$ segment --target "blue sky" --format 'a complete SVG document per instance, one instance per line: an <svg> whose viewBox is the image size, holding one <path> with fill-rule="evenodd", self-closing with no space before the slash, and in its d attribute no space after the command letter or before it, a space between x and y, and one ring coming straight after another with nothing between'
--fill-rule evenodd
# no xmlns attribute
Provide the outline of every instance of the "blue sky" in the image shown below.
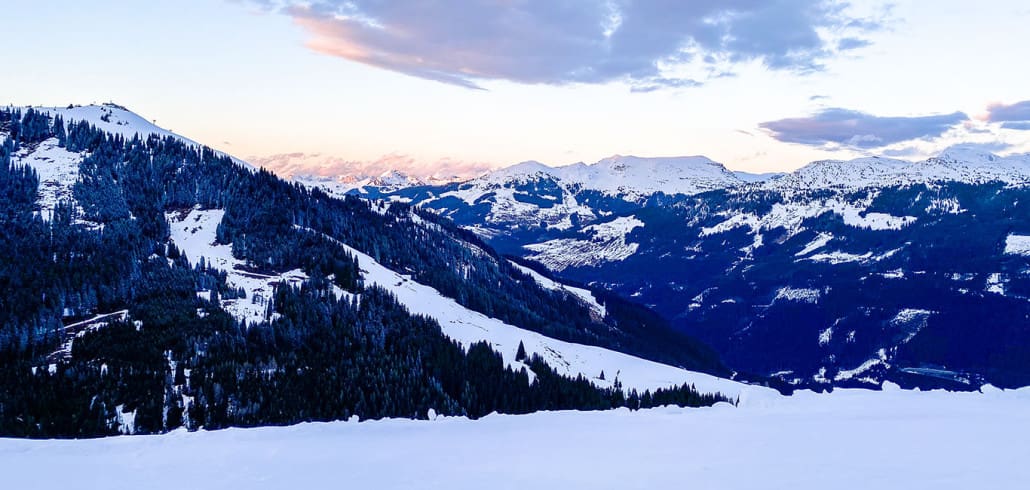
<svg viewBox="0 0 1030 490"><path fill-rule="evenodd" d="M1004 153L1030 151L1030 73L1023 59L1030 42L1030 8L1019 2L918 1L704 0L695 1L561 0L402 1L350 0L182 0L174 2L58 1L12 2L4 7L9 49L1 51L0 103L47 105L115 101L179 133L236 155L290 170L324 173L384 170L390 166L425 174L464 173L531 159L551 164L593 161L616 153L654 156L703 154L736 169L759 171L792 169L816 159L882 154L922 158L954 143L977 143Z"/></svg>

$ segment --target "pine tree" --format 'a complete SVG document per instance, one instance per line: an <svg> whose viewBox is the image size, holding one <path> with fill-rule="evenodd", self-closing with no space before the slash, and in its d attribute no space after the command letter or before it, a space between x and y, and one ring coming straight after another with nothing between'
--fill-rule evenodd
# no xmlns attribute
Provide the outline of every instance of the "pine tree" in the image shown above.
<svg viewBox="0 0 1030 490"><path fill-rule="evenodd" d="M516 360L521 362L527 360L527 354L523 343L520 339L516 354Z"/></svg>

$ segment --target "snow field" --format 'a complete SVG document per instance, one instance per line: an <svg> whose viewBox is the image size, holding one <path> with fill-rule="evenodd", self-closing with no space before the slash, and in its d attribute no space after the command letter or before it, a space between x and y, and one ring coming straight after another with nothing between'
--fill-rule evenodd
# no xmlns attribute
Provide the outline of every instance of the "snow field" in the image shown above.
<svg viewBox="0 0 1030 490"><path fill-rule="evenodd" d="M474 421L461 418L314 423L291 426L189 433L181 430L164 436L131 436L89 440L0 440L0 470L9 488L18 488L197 489L246 488L250 490L291 488L464 489L609 489L697 488L702 489L858 489L881 488L930 489L1022 489L1030 478L1023 441L1030 439L1030 389L976 393L840 390L827 394L805 392L739 408L724 404L704 409L661 408L631 412L625 409L597 412L541 412L521 416L493 415Z"/></svg>

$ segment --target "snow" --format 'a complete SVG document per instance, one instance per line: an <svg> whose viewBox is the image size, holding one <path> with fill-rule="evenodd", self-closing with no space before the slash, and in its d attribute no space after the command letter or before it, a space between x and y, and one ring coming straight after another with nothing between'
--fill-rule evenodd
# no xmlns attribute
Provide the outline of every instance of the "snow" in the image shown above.
<svg viewBox="0 0 1030 490"><path fill-rule="evenodd" d="M903 269L895 269L880 274L882 277L890 279L901 279L905 277L905 273Z"/></svg>
<svg viewBox="0 0 1030 490"><path fill-rule="evenodd" d="M527 182L543 178L553 179L564 187L579 190L592 190L629 201L636 201L656 193L692 195L707 191L739 185L745 182L722 165L702 156L668 157L644 157L615 155L591 164L579 163L563 166L553 167L534 161L528 161L489 173L482 177L469 181L473 188L487 188Z"/></svg>
<svg viewBox="0 0 1030 490"><path fill-rule="evenodd" d="M817 237L808 244L800 251L795 254L795 256L803 256L823 247L833 239L833 235L829 233L819 233Z"/></svg>
<svg viewBox="0 0 1030 490"><path fill-rule="evenodd" d="M0 472L7 487L49 489L84 488L178 490L184 486L199 489L247 488L251 490L345 486L358 488L491 489L558 488L562 489L667 488L801 490L891 488L948 490L974 488L1023 489L1030 477L1022 442L1030 438L1030 389L1003 391L984 386L983 393L916 392L887 387L887 391L839 389L827 394L801 393L736 408L725 404L703 409L660 408L640 411L543 412L527 415L491 415L476 421L442 416L430 421L388 419L379 421L312 423L281 427L173 433L159 436L128 436L87 440L34 440L0 439Z"/></svg>
<svg viewBox="0 0 1030 490"><path fill-rule="evenodd" d="M585 289L581 288L572 287L550 279L529 268L509 260L509 263L525 274L530 276L540 286L546 289L566 292L574 296L592 309L600 318L604 318L607 313L605 307L598 302L591 292Z"/></svg>
<svg viewBox="0 0 1030 490"><path fill-rule="evenodd" d="M576 191L567 184L557 180L555 176L548 172L549 167L535 162L527 162L494 172L480 178L471 180L462 184L455 190L441 194L440 197L452 197L460 199L470 206L482 202L490 202L490 210L483 220L488 223L544 223L549 227L561 229L571 225L572 217L588 222L597 218L593 210L576 199ZM552 203L548 207L519 200L516 195L521 194L519 187L530 183L550 186L554 186L561 196L560 201L551 199ZM549 198L556 197L548 194L540 197Z"/></svg>
<svg viewBox="0 0 1030 490"><path fill-rule="evenodd" d="M596 190L631 202L656 193L692 195L707 191L739 185L743 182L722 165L702 156L651 158L617 155L599 161L591 165L575 164L553 169L564 182L577 185L585 189Z"/></svg>
<svg viewBox="0 0 1030 490"><path fill-rule="evenodd" d="M1005 281L1001 273L992 273L987 276L985 291L996 294L1003 295L1005 294Z"/></svg>
<svg viewBox="0 0 1030 490"><path fill-rule="evenodd" d="M935 198L930 198L930 204L926 209L926 213L937 212L947 214L960 214L966 212L966 210L962 208L958 199L953 197L949 198Z"/></svg>
<svg viewBox="0 0 1030 490"><path fill-rule="evenodd" d="M923 309L907 308L899 311L893 319L889 322L892 327L905 329L907 332L906 337L902 339L900 343L907 343L918 334L921 330L927 326L929 317L936 312Z"/></svg>
<svg viewBox="0 0 1030 490"><path fill-rule="evenodd" d="M817 303L821 295L821 290L817 289L783 287L778 290L774 298L774 302L780 300L809 303Z"/></svg>
<svg viewBox="0 0 1030 490"><path fill-rule="evenodd" d="M872 257L872 252L867 252L863 254L856 254L838 251L833 251L833 252L814 254L807 259L816 262L828 263L834 265L851 262L864 262Z"/></svg>
<svg viewBox="0 0 1030 490"><path fill-rule="evenodd" d="M52 219L54 209L60 201L74 203L73 187L79 178L79 165L83 158L83 154L70 152L59 146L56 137L42 141L36 148L24 148L13 154L12 163L20 165L27 165L34 169L39 177L39 182L37 203L40 208L40 213L43 219L48 221Z"/></svg>
<svg viewBox="0 0 1030 490"><path fill-rule="evenodd" d="M135 433L135 423L136 411L124 411L124 405L118 405L116 408L116 423L120 434L130 435Z"/></svg>
<svg viewBox="0 0 1030 490"><path fill-rule="evenodd" d="M840 381L853 379L878 365L889 367L887 353L886 349L880 348L876 353L877 357L867 360L854 369L847 370L843 369L839 371L834 378L836 381ZM890 383L883 383L885 391ZM853 340L853 332L850 332L848 337ZM869 383L876 384L876 382L870 380Z"/></svg>
<svg viewBox="0 0 1030 490"><path fill-rule="evenodd" d="M832 326L824 330L819 333L818 342L820 346L826 346L832 339L834 331Z"/></svg>
<svg viewBox="0 0 1030 490"><path fill-rule="evenodd" d="M788 231L787 238L804 231L803 220L818 217L828 212L840 216L844 224L852 227L876 231L899 230L915 222L917 218L910 216L894 216L883 213L866 211L875 196L870 195L863 199L847 201L836 198L779 202L774 204L768 213L760 216L753 213L739 213L727 211L719 214L728 218L710 227L703 227L700 233L701 237L724 233L739 227L751 228L751 234L758 235L763 231L783 228ZM813 242L810 246L817 246L819 242ZM820 247L814 247L810 252Z"/></svg>
<svg viewBox="0 0 1030 490"><path fill-rule="evenodd" d="M141 116L118 105L107 103L107 104L64 107L33 107L34 110L54 116L59 115L63 118L66 126L73 121L86 121L101 130L111 134L120 135L129 140L137 135L144 137L151 135L162 137L172 137L190 146L197 147L204 146L194 141L157 126L155 121L149 121ZM220 155L227 156L235 162L245 168L253 170L253 166L246 162L221 152L215 152Z"/></svg>
<svg viewBox="0 0 1030 490"><path fill-rule="evenodd" d="M737 178L746 183L759 183L778 178L785 174L782 172L754 173L742 171L731 171Z"/></svg>
<svg viewBox="0 0 1030 490"><path fill-rule="evenodd" d="M867 252L862 254L858 254L840 251L825 252L811 255L806 259L815 262L827 263L833 265L854 262L865 263L881 261L891 257L901 250L900 248L887 251L881 254L875 255L871 252Z"/></svg>
<svg viewBox="0 0 1030 490"><path fill-rule="evenodd" d="M1017 255L1030 256L1030 235L1023 235L1011 234L1006 237L1004 253L1006 254Z"/></svg>
<svg viewBox="0 0 1030 490"><path fill-rule="evenodd" d="M570 267L593 266L607 262L615 262L624 260L637 252L639 244L626 242L626 236L636 228L644 226L644 222L632 217L620 217L608 222L590 225L583 228L583 232L592 235L590 239L577 239L569 238L557 239L523 246L528 250L536 253L527 257L543 264L551 270L560 271Z"/></svg>
<svg viewBox="0 0 1030 490"><path fill-rule="evenodd" d="M128 310L121 310L116 312L96 315L89 319L64 325L62 331L63 339L61 344L61 348L47 356L47 360L70 360L75 339L80 338L88 333L96 331L105 327L112 321L124 321L128 319Z"/></svg>
<svg viewBox="0 0 1030 490"><path fill-rule="evenodd" d="M202 257L207 265L227 273L227 284L234 288L243 288L246 292L246 298L230 299L222 299L220 305L235 318L246 324L259 323L266 319L266 310L274 292L274 288L281 282L297 286L308 278L300 269L270 275L260 274L247 271L245 262L232 256L232 245L216 244L216 230L224 215L224 210L194 208L187 211L166 213L166 218L170 225L172 242L183 252L193 265L197 265ZM337 291L338 298L342 292Z"/></svg>
<svg viewBox="0 0 1030 490"><path fill-rule="evenodd" d="M473 343L487 341L503 356L505 363L517 369L524 365L515 359L518 343L523 342L527 355L538 354L554 369L561 374L574 377L581 374L598 386L610 387L617 378L627 390L634 388L640 391L690 383L702 392L720 392L732 398L759 399L776 395L775 391L762 387L747 385L701 373L689 371L602 348L561 341L511 325L466 308L431 287L417 283L408 276L399 274L381 265L371 257L342 243L337 242L341 247L357 257L365 285L377 285L389 291L412 313L435 319L440 325L444 334L467 348ZM607 375L605 380L597 379L602 371Z"/></svg>
<svg viewBox="0 0 1030 490"><path fill-rule="evenodd" d="M361 176L349 175L331 176L304 174L290 174L289 169L284 172L291 180L307 187L320 189L330 195L339 198L351 193L368 194L370 188L376 188L383 192L393 192L408 187L426 185L425 181L396 170L386 171L377 176Z"/></svg>
<svg viewBox="0 0 1030 490"><path fill-rule="evenodd" d="M840 370L834 378L837 381L850 380L878 365L883 364L883 360L876 358L878 359L870 359L864 362L856 368L849 370Z"/></svg>
<svg viewBox="0 0 1030 490"><path fill-rule="evenodd" d="M819 189L854 190L868 188L902 186L920 184L930 185L941 182L963 182L973 184L992 182L1001 182L1011 185L1030 185L1030 155L999 156L966 147L952 147L941 153L938 157L919 162L915 162L879 157L864 157L849 161L831 160L814 162L796 171L761 184L762 188L787 193Z"/></svg>

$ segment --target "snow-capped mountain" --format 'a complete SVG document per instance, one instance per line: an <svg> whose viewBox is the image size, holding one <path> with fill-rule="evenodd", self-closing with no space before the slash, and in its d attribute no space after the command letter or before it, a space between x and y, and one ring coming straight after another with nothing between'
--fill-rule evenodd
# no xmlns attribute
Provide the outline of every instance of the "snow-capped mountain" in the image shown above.
<svg viewBox="0 0 1030 490"><path fill-rule="evenodd" d="M557 167L551 167L535 161L529 161L489 173L482 177L465 182L459 189L451 194L468 202L475 202L492 190L545 180L552 180L571 192L593 191L608 196L630 201L637 201L657 193L691 195L715 189L719 189L741 184L743 181L720 164L702 156L681 157L646 158L616 155L591 164L579 163Z"/></svg>
<svg viewBox="0 0 1030 490"><path fill-rule="evenodd" d="M411 187L426 185L425 181L396 170L390 170L376 176L357 176L349 175L333 177L301 174L291 176L293 181L312 188L317 188L333 196L342 197L349 194L367 195L370 191L378 193L387 192L392 192ZM434 184L446 183L434 179Z"/></svg>
<svg viewBox="0 0 1030 490"><path fill-rule="evenodd" d="M0 255L0 358L0 436L94 436L350 418L424 417L431 412L477 418L495 411L517 413L548 409L644 408L664 404L704 406L741 397L746 385L697 371L731 375L711 348L676 331L650 311L605 292L571 285L507 259L474 236L434 214L403 203L338 198L298 186L167 131L116 105L60 108L0 108L0 240L6 252ZM416 183L402 174L389 172L368 180L379 190Z"/></svg>
<svg viewBox="0 0 1030 490"><path fill-rule="evenodd" d="M563 231L605 221L604 217L639 206L649 200L661 195L692 195L740 185L745 182L720 164L701 156L688 157L643 158L632 156L613 156L591 164L580 163L558 167L551 167L535 161L529 161L488 173L482 177L447 185L418 185L405 188L368 186L357 192L368 197L417 202L424 207L440 211L446 216L469 215L457 221L470 225L480 235L506 241L522 241L518 236L527 231L534 234ZM590 255L590 250L581 250L586 256Z"/></svg>
<svg viewBox="0 0 1030 490"><path fill-rule="evenodd" d="M60 116L67 125L78 121L87 123L108 134L116 135L129 139L138 136L145 138L150 136L163 137L170 137L192 147L199 148L203 145L193 140L158 126L155 120L148 120L120 105L111 102L101 104L79 105L74 104L63 107L54 107L34 106L30 109L53 117ZM216 151L217 154L229 157L236 163L249 169L255 169L253 165L237 157ZM22 107L18 110L26 110L31 107Z"/></svg>
<svg viewBox="0 0 1030 490"><path fill-rule="evenodd" d="M1001 182L1013 185L1025 185L1030 183L1030 155L1016 155L1001 157L973 147L955 146L944 150L936 157L917 162L879 157L868 157L845 161L836 160L818 161L763 184L763 188L778 191L800 190L805 191L828 188L845 190L906 185L945 183L983 184L990 182Z"/></svg>
<svg viewBox="0 0 1030 490"><path fill-rule="evenodd" d="M607 159L597 164L552 168L531 161L458 185L404 189L379 196L412 202L451 218L504 252L536 261L562 277L610 290L650 306L679 327L715 345L734 367L780 378L795 385L873 385L886 378L916 386L975 386L982 378L1013 385L1030 383L1030 364L1012 352L1012 345L1030 345L1030 336L1015 326L1030 322L1030 257L1024 245L1030 238L1030 155L999 156L961 145L919 162L877 157L815 162L787 174L762 176L735 175L706 159ZM632 179L618 188L616 174L654 179L653 171L691 170L647 187ZM988 318L975 330L968 329L970 314Z"/></svg>

